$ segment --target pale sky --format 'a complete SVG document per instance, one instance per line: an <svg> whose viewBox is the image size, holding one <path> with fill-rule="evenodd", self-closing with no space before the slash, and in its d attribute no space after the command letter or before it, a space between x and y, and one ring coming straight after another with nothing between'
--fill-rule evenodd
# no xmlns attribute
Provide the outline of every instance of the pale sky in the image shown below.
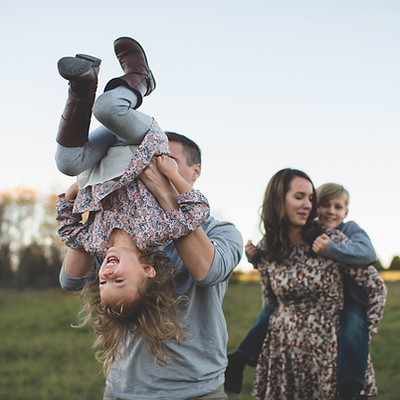
<svg viewBox="0 0 400 400"><path fill-rule="evenodd" d="M54 160L56 130L67 97L67 82L58 75L56 65L59 58L78 53L92 54L102 59L98 95L111 77L123 75L113 51L113 41L120 36L129 36L138 40L144 47L158 87L145 101L140 110L155 117L163 129L177 131L194 139L203 150L203 173L196 186L210 199L212 212L216 217L234 222L246 240L259 241L259 209L267 182L275 172L284 167L298 168L308 173L316 186L328 182L342 183L351 193L349 220L354 220L367 231L383 264L388 265L394 255L400 255L399 171L400 54L400 2L396 0L328 0L166 1L39 1L3 0L0 5L2 20L0 28L1 78L0 96L2 144L0 148L0 191L20 185L44 192L61 192L74 180L57 172ZM242 261L241 268L249 269L247 262Z"/></svg>

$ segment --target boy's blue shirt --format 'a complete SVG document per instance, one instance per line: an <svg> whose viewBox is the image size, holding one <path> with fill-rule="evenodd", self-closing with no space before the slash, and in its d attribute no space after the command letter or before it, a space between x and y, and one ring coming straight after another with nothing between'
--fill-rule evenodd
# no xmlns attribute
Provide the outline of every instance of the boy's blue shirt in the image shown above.
<svg viewBox="0 0 400 400"><path fill-rule="evenodd" d="M354 221L350 221L345 223L343 221L336 229L341 231L349 238L351 242L343 243L335 243L331 240L330 240L323 256L331 259L340 263L357 267L361 267L371 265L377 261L377 257L371 241L366 232ZM248 260L257 270L258 259L252 260L246 255Z"/></svg>
<svg viewBox="0 0 400 400"><path fill-rule="evenodd" d="M371 265L377 261L377 256L370 239L366 232L354 221L350 221L345 223L342 222L336 229L340 230L349 238L351 242L345 243L334 243L331 239L329 242L324 254L324 256L338 262L348 265L359 267Z"/></svg>

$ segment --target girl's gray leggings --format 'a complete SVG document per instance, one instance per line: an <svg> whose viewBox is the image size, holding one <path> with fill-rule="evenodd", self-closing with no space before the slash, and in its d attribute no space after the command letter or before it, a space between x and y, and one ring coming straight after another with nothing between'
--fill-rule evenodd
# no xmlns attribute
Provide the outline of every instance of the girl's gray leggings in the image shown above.
<svg viewBox="0 0 400 400"><path fill-rule="evenodd" d="M58 143L55 158L59 171L70 176L76 176L95 165L106 155L109 148L113 146L118 146L135 145L140 144L142 140L150 128L153 118L133 109L137 103L137 98L134 92L124 86L120 86L112 90L106 92L99 96L95 102L93 108L93 113L97 119L102 125L90 133L88 141L82 147L64 147Z"/></svg>

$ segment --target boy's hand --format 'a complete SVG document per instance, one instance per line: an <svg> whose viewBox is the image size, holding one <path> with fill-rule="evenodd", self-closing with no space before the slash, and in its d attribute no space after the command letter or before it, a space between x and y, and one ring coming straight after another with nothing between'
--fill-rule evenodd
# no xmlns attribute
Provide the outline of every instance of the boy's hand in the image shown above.
<svg viewBox="0 0 400 400"><path fill-rule="evenodd" d="M253 244L251 240L248 240L245 246L245 250L246 256L250 259L254 260L258 258L259 253L259 249L255 246Z"/></svg>
<svg viewBox="0 0 400 400"><path fill-rule="evenodd" d="M326 234L322 234L315 239L312 246L312 250L317 254L319 255L323 255L325 252L328 245L329 240L330 240L328 235Z"/></svg>

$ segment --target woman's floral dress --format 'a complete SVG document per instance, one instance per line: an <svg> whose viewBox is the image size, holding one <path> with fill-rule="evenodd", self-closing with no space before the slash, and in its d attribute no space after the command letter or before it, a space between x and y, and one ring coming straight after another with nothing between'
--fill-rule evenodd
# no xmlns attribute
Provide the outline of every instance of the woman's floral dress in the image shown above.
<svg viewBox="0 0 400 400"><path fill-rule="evenodd" d="M163 210L157 200L137 177L147 167L153 155L168 154L168 139L154 120L149 131L134 154L122 176L80 190L74 201L67 201L64 194L60 195L56 203L59 226L58 232L61 239L68 247L99 256L104 256L108 248L109 237L113 229L121 229L128 233L141 251L149 250L165 243L188 234L196 229L209 218L209 207L207 199L197 189L178 195L179 209L168 211ZM82 223L82 214L86 212L90 212L89 217L86 222Z"/></svg>
<svg viewBox="0 0 400 400"><path fill-rule="evenodd" d="M368 296L367 317L370 333L374 333L382 316L386 295L386 288L381 277L373 266L353 269L312 253L309 245L297 245L292 248L289 257L281 263L260 261L259 268L264 304L276 298L278 302L278 306L270 318L268 332L258 362L253 390L253 395L258 399L289 400L330 400L335 394L335 381L337 354L337 340L340 327L340 314L343 307L343 286L341 273L349 274L360 285L366 290ZM364 390L366 395L375 395L377 391L372 364L369 357ZM348 239L341 232L336 231L330 236L334 240L340 242Z"/></svg>

